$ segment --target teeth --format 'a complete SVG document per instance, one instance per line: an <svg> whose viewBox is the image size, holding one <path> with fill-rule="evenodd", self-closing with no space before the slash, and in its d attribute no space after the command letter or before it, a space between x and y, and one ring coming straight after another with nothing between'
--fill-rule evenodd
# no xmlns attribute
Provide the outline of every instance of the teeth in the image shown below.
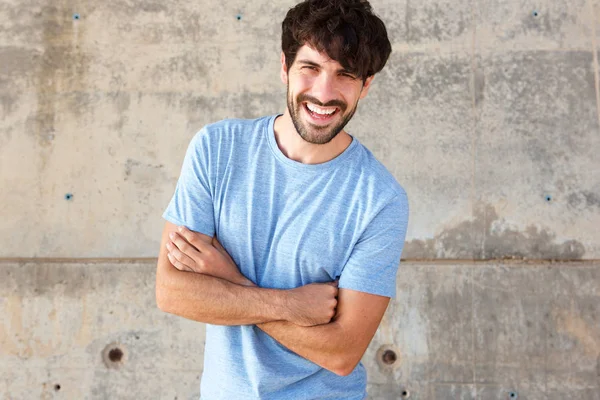
<svg viewBox="0 0 600 400"><path fill-rule="evenodd" d="M335 112L336 108L321 108L310 103L307 103L307 108L311 111L318 114L323 115L329 115Z"/></svg>

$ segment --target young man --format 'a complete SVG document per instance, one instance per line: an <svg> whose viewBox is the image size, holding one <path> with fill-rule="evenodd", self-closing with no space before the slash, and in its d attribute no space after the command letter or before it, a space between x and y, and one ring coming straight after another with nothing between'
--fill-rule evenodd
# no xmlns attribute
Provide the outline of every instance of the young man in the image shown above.
<svg viewBox="0 0 600 400"><path fill-rule="evenodd" d="M354 113L359 100L366 96L374 75L384 67L391 50L385 27L365 0L306 0L290 10L283 23L281 78L287 86L287 108L284 114L252 120L226 120L205 127L191 140L174 196L164 214L166 222L158 261L156 289L157 303L162 310L207 324L204 366L201 388L202 399L363 399L366 395L366 372L360 361L383 316L390 298L395 295L395 278L404 241L408 217L407 195L394 178L357 139L342 130Z"/></svg>

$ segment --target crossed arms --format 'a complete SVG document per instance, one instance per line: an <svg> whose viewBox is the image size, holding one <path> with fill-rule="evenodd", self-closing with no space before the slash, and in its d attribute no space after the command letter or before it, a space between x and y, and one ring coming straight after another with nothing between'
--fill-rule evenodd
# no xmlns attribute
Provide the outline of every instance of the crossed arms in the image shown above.
<svg viewBox="0 0 600 400"><path fill-rule="evenodd" d="M229 255L216 239L184 228L180 230L174 224L167 222L163 231L157 266L156 283L157 306L163 311L201 322L219 325L243 325L254 324L287 348L314 363L339 375L349 375L357 365L376 331L389 302L389 298L346 289L338 289L336 283L312 284L289 290L267 289L260 288L243 276Z"/></svg>

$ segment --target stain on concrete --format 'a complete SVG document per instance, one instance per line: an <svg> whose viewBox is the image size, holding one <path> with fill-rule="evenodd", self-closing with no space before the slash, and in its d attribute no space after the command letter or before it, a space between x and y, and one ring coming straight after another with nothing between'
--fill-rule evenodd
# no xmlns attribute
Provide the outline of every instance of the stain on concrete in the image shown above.
<svg viewBox="0 0 600 400"><path fill-rule="evenodd" d="M596 324L594 327L589 324L573 310L558 309L553 311L554 320L556 327L556 331L561 334L564 334L574 339L580 344L583 351L589 355L597 355L600 351L600 327Z"/></svg>
<svg viewBox="0 0 600 400"><path fill-rule="evenodd" d="M34 49L25 48L13 46L4 46L0 48L0 86L5 89L10 82L17 77L23 77L28 72L32 70L39 59L39 52Z"/></svg>
<svg viewBox="0 0 600 400"><path fill-rule="evenodd" d="M17 103L18 97L15 95L10 94L6 93L2 93L1 95L0 93L0 103L2 106L2 111L0 115L2 119L7 115L13 112L15 104ZM0 85L1 87L1 82Z"/></svg>
<svg viewBox="0 0 600 400"><path fill-rule="evenodd" d="M60 4L56 5L47 5L42 8L42 14L44 18L40 21L43 33L42 37L44 50L39 61L36 65L36 72L35 85L37 97L37 106L33 114L29 116L27 123L27 132L34 136L41 147L48 147L52 141L48 136L49 132L55 132L56 109L60 94L66 88L81 90L86 86L85 79L90 62L89 56L86 56L82 48L86 25L66 17L73 13L70 4Z"/></svg>
<svg viewBox="0 0 600 400"><path fill-rule="evenodd" d="M128 112L130 107L131 101L131 97L129 93L125 92L115 92L111 93L106 94L113 102L118 118L116 122L110 126L111 128L118 132L119 136L121 137L123 133L123 128L128 121Z"/></svg>
<svg viewBox="0 0 600 400"><path fill-rule="evenodd" d="M164 164L159 164L155 165L143 163L139 161L131 159L127 159L125 163L125 169L124 174L125 176L124 181L130 180L134 183L139 184L145 187L153 187L158 179L165 180L167 179L164 171Z"/></svg>
<svg viewBox="0 0 600 400"><path fill-rule="evenodd" d="M528 12L523 11L523 16L518 27L522 34L526 34L534 32L547 36L557 36L561 39L564 40L563 24L567 21L576 24L577 22L569 15L565 11L558 13L550 12L550 10L540 10L542 11Z"/></svg>
<svg viewBox="0 0 600 400"><path fill-rule="evenodd" d="M405 258L417 259L449 258L458 259L535 259L576 260L582 259L585 252L585 248L582 243L575 240L567 240L561 243L555 241L556 235L547 229L532 225L526 227L524 231L520 231L511 226L497 214L496 209L490 204L480 203L475 207L473 218L443 230L433 238L424 240L416 239L405 242Z"/></svg>
<svg viewBox="0 0 600 400"><path fill-rule="evenodd" d="M471 62L468 58L454 55L441 57L427 54L412 53L408 59L404 56L397 55L386 68L390 68L387 72L393 77L395 81L402 82L401 86L393 85L379 88L382 98L397 98L399 89L409 91L410 95L406 100L413 104L420 101L428 102L439 100L441 96L445 101L450 97L454 103L454 98L470 106L472 102L473 83ZM481 74L475 84L479 85L475 89L483 91L483 82Z"/></svg>
<svg viewBox="0 0 600 400"><path fill-rule="evenodd" d="M89 92L83 91L76 91L68 94L64 96L64 101L66 109L78 120L83 119L84 115L89 114L94 108L98 102L98 95Z"/></svg>
<svg viewBox="0 0 600 400"><path fill-rule="evenodd" d="M587 209L596 208L600 209L600 194L593 192L584 190L579 192L572 193L568 195L567 200L569 208L581 210L582 209Z"/></svg>
<svg viewBox="0 0 600 400"><path fill-rule="evenodd" d="M475 69L473 79L473 84L474 98L475 106L477 106L484 100L485 80L485 76L484 72L480 69Z"/></svg>
<svg viewBox="0 0 600 400"><path fill-rule="evenodd" d="M188 82L205 79L209 75L208 68L205 64L206 60L201 54L185 52L185 53L168 58L153 66L148 73L149 77L154 84L159 84L165 80L165 76L168 76L175 81L178 77L184 81Z"/></svg>
<svg viewBox="0 0 600 400"><path fill-rule="evenodd" d="M466 33L469 26L472 26L472 21L471 14L468 7L456 10L450 15L447 8L443 4L435 3L425 3L417 2L415 6L411 4L406 4L404 25L406 42L411 43L417 43L434 39L438 41L444 41L451 40Z"/></svg>
<svg viewBox="0 0 600 400"><path fill-rule="evenodd" d="M167 5L162 2L158 2L140 1L142 2L137 2L135 11L136 12L139 10L150 13L168 12L168 8Z"/></svg>

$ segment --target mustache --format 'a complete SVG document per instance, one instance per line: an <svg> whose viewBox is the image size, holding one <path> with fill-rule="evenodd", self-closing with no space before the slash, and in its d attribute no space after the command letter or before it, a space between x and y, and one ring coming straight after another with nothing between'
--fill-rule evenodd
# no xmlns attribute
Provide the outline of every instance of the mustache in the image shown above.
<svg viewBox="0 0 600 400"><path fill-rule="evenodd" d="M325 103L320 102L319 100L314 97L313 97L309 95L303 94L298 96L298 103L301 103L307 101L317 105L317 106L324 107L338 107L343 112L347 108L347 104L344 102L340 100L332 100Z"/></svg>

